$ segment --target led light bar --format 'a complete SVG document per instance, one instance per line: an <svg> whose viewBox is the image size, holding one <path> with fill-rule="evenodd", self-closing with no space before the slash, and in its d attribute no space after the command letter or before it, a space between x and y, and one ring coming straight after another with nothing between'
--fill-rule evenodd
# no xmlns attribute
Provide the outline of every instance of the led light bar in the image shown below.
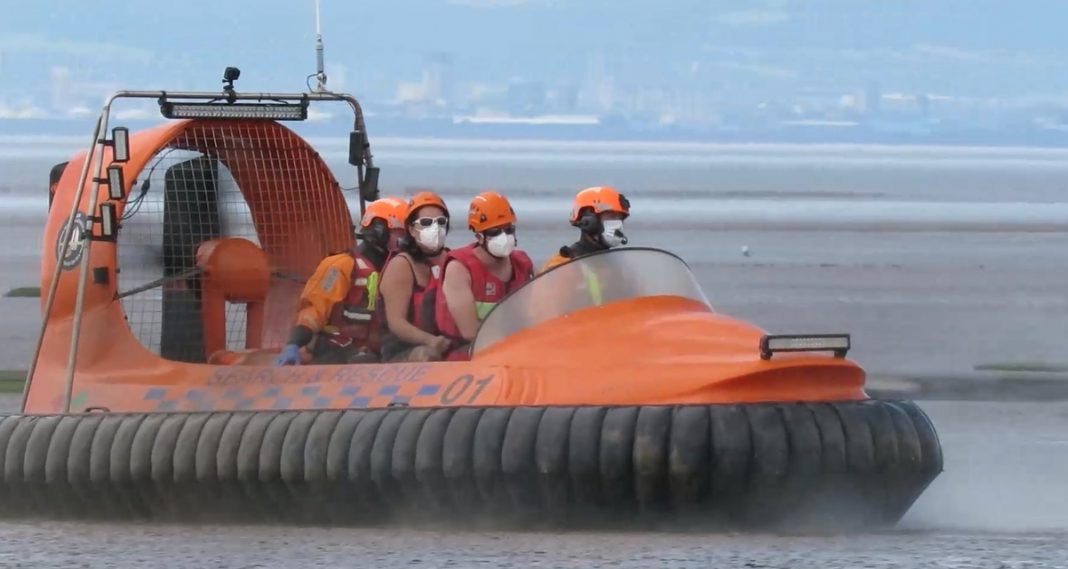
<svg viewBox="0 0 1068 569"><path fill-rule="evenodd" d="M165 117L171 119L193 119L198 118L241 119L307 120L307 103L295 104L223 104L201 103L178 103L165 101L160 104L161 114Z"/></svg>
<svg viewBox="0 0 1068 569"><path fill-rule="evenodd" d="M813 334L811 335L766 335L761 338L760 347L761 359L769 360L775 352L793 352L830 351L834 353L835 357L843 358L851 347L850 334L829 334L823 335Z"/></svg>

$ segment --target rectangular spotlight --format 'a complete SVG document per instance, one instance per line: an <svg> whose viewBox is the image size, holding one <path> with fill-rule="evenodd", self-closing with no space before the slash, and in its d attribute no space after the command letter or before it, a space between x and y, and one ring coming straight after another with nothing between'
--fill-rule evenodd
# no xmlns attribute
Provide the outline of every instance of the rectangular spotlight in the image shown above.
<svg viewBox="0 0 1068 569"><path fill-rule="evenodd" d="M116 205L111 203L100 204L101 237L106 240L113 240L116 234L117 224Z"/></svg>
<svg viewBox="0 0 1068 569"><path fill-rule="evenodd" d="M129 160L129 130L125 127L114 127L112 132L113 162L123 163Z"/></svg>
<svg viewBox="0 0 1068 569"><path fill-rule="evenodd" d="M125 195L124 176L122 166L113 164L107 167L107 183L109 187L109 197L114 200L121 200Z"/></svg>

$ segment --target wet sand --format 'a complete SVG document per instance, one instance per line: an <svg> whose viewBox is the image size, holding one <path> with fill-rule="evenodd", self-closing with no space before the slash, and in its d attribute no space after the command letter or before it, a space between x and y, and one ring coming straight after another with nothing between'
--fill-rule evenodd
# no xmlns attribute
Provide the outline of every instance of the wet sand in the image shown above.
<svg viewBox="0 0 1068 569"><path fill-rule="evenodd" d="M135 568L161 564L165 567L199 569L204 567L279 568L361 567L396 568L552 567L557 568L662 568L708 569L729 567L800 569L881 568L1068 568L1064 552L1065 534L995 535L976 533L894 533L875 535L824 537L731 536L718 535L598 534L576 533L464 534L406 531L283 529L279 528L209 527L194 528L56 524L16 526L0 525L7 539L0 546L0 564L11 567L69 568L94 567Z"/></svg>
<svg viewBox="0 0 1068 569"><path fill-rule="evenodd" d="M1068 234L1060 233L770 230L766 231L706 229L688 231L635 227L629 230L632 244L658 247L677 253L689 264L716 310L752 322L768 331L782 333L848 332L854 336L852 356L877 380L898 381L909 378L993 378L999 375L975 370L976 365L1006 362L1039 362L1068 365L1062 340L1068 337ZM0 253L0 289L40 284L41 219L21 217L7 220L8 250ZM0 298L3 323L0 327L0 369L25 369L40 326L38 298ZM520 243L539 263L574 238L570 227L538 227L521 230ZM462 245L468 233L456 230L450 234L450 245ZM742 256L741 246L749 246L750 256Z"/></svg>

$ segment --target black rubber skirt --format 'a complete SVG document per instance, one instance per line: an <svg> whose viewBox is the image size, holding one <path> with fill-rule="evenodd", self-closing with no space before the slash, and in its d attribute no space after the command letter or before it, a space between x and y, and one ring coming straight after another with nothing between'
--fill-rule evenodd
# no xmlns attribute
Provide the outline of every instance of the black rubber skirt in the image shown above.
<svg viewBox="0 0 1068 569"><path fill-rule="evenodd" d="M892 527L943 468L940 444L929 418L912 402L870 401L847 403L608 407L424 408L324 411L46 415L11 415L0 417L0 517L144 519L363 525L426 524L558 527L643 526L691 528L708 527L817 530Z"/></svg>

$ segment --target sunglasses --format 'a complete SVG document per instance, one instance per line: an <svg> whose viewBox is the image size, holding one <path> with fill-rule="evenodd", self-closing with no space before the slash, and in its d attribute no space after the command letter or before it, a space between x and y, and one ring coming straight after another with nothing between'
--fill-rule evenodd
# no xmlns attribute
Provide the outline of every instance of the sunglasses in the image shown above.
<svg viewBox="0 0 1068 569"><path fill-rule="evenodd" d="M489 229L483 232L485 236L491 237L499 236L502 232L510 235L515 233L516 229L515 225L509 225L503 228L499 227Z"/></svg>
<svg viewBox="0 0 1068 569"><path fill-rule="evenodd" d="M444 216L438 216L440 217L433 218L425 217L416 219L413 223L419 225L423 227L429 227L435 223L441 226L445 226L448 222L448 218Z"/></svg>

